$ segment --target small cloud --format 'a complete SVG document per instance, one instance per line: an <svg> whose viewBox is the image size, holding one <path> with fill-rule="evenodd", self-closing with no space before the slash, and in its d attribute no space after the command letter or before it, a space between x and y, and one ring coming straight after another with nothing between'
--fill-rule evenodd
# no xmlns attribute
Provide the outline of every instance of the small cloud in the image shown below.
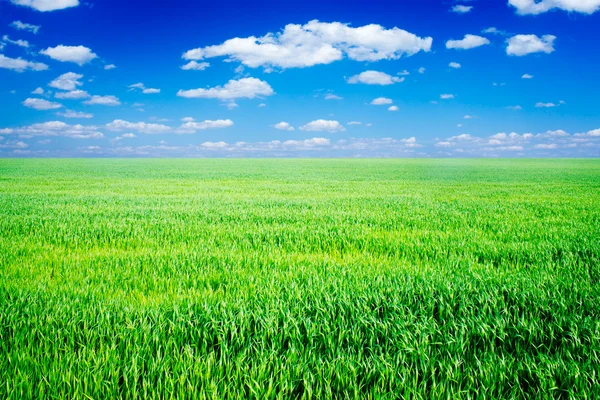
<svg viewBox="0 0 600 400"><path fill-rule="evenodd" d="M377 71L369 70L357 75L351 77L346 81L350 84L357 84L359 83L373 85L380 85L385 86L403 82L406 78L400 78L394 77L385 73Z"/></svg>
<svg viewBox="0 0 600 400"><path fill-rule="evenodd" d="M195 120L195 118L191 117L185 117L180 120L183 122L194 122Z"/></svg>
<svg viewBox="0 0 600 400"><path fill-rule="evenodd" d="M545 35L540 38L536 35L531 34L529 35L524 35L516 35L508 39L508 45L506 49L506 54L514 56L523 56L535 53L544 53L548 54L555 51L553 44L556 37L552 35Z"/></svg>
<svg viewBox="0 0 600 400"><path fill-rule="evenodd" d="M473 8L473 6L457 5L456 5L452 7L451 12L462 14L469 13Z"/></svg>
<svg viewBox="0 0 600 400"><path fill-rule="evenodd" d="M528 74L524 74L523 76L522 74L522 79L532 79L535 77L532 75Z"/></svg>
<svg viewBox="0 0 600 400"><path fill-rule="evenodd" d="M375 99L369 104L374 105L388 105L393 103L393 100L388 98L382 97L380 97Z"/></svg>
<svg viewBox="0 0 600 400"><path fill-rule="evenodd" d="M455 98L454 94L441 94L440 97L440 99L444 99L445 100L449 99L453 99Z"/></svg>
<svg viewBox="0 0 600 400"><path fill-rule="evenodd" d="M388 109L388 111L390 111L394 112L399 110L399 108L398 107L394 105L395 106L390 106Z"/></svg>
<svg viewBox="0 0 600 400"><path fill-rule="evenodd" d="M21 22L20 20L16 20L18 21L14 21L9 25L12 27L18 30L23 30L28 31L36 35L41 27L39 26Z"/></svg>
<svg viewBox="0 0 600 400"><path fill-rule="evenodd" d="M356 121L351 121L346 124L348 125L362 125L362 122Z"/></svg>
<svg viewBox="0 0 600 400"><path fill-rule="evenodd" d="M424 74L426 70L424 67L420 67L418 70L419 75L420 74Z"/></svg>
<svg viewBox="0 0 600 400"><path fill-rule="evenodd" d="M552 108L557 107L564 104L564 101L561 101L557 104L550 102L546 103L540 102L536 103L535 107L538 108Z"/></svg>
<svg viewBox="0 0 600 400"><path fill-rule="evenodd" d="M456 62L450 62L449 65L449 67L456 69L460 69L461 68L461 64Z"/></svg>
<svg viewBox="0 0 600 400"><path fill-rule="evenodd" d="M195 61L190 61L190 62L182 66L181 67L182 70L193 70L202 71L209 67L211 63L205 62L203 62L199 63Z"/></svg>
<svg viewBox="0 0 600 400"><path fill-rule="evenodd" d="M464 50L471 49L490 44L490 41L486 38L479 36L470 34L466 34L463 39L459 40L450 40L446 42L446 49L455 49Z"/></svg>
<svg viewBox="0 0 600 400"><path fill-rule="evenodd" d="M397 75L402 76L406 76L410 75L410 72L406 70L400 72L398 72Z"/></svg>
<svg viewBox="0 0 600 400"><path fill-rule="evenodd" d="M558 147L557 144L538 144L534 146L536 147L534 148L539 149L544 149L548 150L551 149L555 149Z"/></svg>
<svg viewBox="0 0 600 400"><path fill-rule="evenodd" d="M68 46L60 45L53 48L47 48L39 53L61 62L71 62L82 66L96 58L98 56L88 48L83 46Z"/></svg>
<svg viewBox="0 0 600 400"><path fill-rule="evenodd" d="M58 103L48 101L43 99L33 98L29 98L22 102L25 107L32 108L38 110L48 110L57 109L62 107L62 105Z"/></svg>
<svg viewBox="0 0 600 400"><path fill-rule="evenodd" d="M514 106L510 106L506 107L507 109L514 110L522 110L522 107L520 105L516 105Z"/></svg>
<svg viewBox="0 0 600 400"><path fill-rule="evenodd" d="M74 118L89 119L93 118L93 114L81 112L78 112L70 110L66 110L65 112L60 112L56 114L65 118Z"/></svg>
<svg viewBox="0 0 600 400"><path fill-rule="evenodd" d="M295 130L293 126L292 126L287 122L283 122L283 121L279 123L278 123L273 126L275 129L287 131L293 131Z"/></svg>
<svg viewBox="0 0 600 400"><path fill-rule="evenodd" d="M84 102L84 104L93 105L94 105L117 106L121 104L118 98L115 96L110 95L106 96L102 96L94 95L91 99Z"/></svg>
<svg viewBox="0 0 600 400"><path fill-rule="evenodd" d="M326 95L325 96L325 100L343 100L343 97L341 97L331 93L330 93Z"/></svg>
<svg viewBox="0 0 600 400"><path fill-rule="evenodd" d="M266 107L266 104L264 103L259 104L257 107L260 108Z"/></svg>
<svg viewBox="0 0 600 400"><path fill-rule="evenodd" d="M474 117L470 115L466 115L462 118L465 119L471 119Z"/></svg>
<svg viewBox="0 0 600 400"><path fill-rule="evenodd" d="M300 130L305 131L327 131L331 133L345 131L345 129L338 121L332 120L326 120L320 119L311 122L301 127L300 126Z"/></svg>
<svg viewBox="0 0 600 400"><path fill-rule="evenodd" d="M116 65L112 64L108 64L110 65L105 65L104 68L104 70L111 70L117 68Z"/></svg>

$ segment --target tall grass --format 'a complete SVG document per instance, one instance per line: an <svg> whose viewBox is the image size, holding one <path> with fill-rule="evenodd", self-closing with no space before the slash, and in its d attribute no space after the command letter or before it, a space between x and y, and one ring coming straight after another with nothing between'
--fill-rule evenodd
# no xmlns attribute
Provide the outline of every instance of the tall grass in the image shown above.
<svg viewBox="0 0 600 400"><path fill-rule="evenodd" d="M600 398L600 161L589 160L0 160L0 398L251 398L262 399L525 398Z"/></svg>

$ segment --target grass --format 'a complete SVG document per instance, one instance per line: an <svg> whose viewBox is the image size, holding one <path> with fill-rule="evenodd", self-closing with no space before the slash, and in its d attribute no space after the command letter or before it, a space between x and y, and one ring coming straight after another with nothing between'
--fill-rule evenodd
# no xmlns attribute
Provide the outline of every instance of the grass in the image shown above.
<svg viewBox="0 0 600 400"><path fill-rule="evenodd" d="M261 399L600 398L600 161L594 160L0 160L0 399L52 398L250 398Z"/></svg>

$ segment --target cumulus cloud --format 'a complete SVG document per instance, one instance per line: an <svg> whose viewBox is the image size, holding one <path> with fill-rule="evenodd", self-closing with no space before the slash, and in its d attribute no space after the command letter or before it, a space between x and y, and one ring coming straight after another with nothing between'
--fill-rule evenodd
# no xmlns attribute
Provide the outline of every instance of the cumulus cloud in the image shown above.
<svg viewBox="0 0 600 400"><path fill-rule="evenodd" d="M140 122L134 123L124 120L117 119L110 123L106 124L106 128L111 131L133 130L139 133L148 134L162 134L170 132L172 129L171 127L161 124L148 123Z"/></svg>
<svg viewBox="0 0 600 400"><path fill-rule="evenodd" d="M97 55L88 48L83 46L70 46L60 45L53 48L48 48L40 52L40 53L60 62L72 62L81 66L97 58Z"/></svg>
<svg viewBox="0 0 600 400"><path fill-rule="evenodd" d="M289 131L294 131L294 127L289 124L288 122L283 122L278 123L273 126L275 129Z"/></svg>
<svg viewBox="0 0 600 400"><path fill-rule="evenodd" d="M93 105L94 105L117 106L121 104L119 100L116 96L109 95L105 96L94 95L88 100L84 102L84 104Z"/></svg>
<svg viewBox="0 0 600 400"><path fill-rule="evenodd" d="M235 123L229 119L223 120L207 120L200 122L188 122L182 125L175 133L193 133L198 130L216 129L220 129L232 127Z"/></svg>
<svg viewBox="0 0 600 400"><path fill-rule="evenodd" d="M345 131L345 128L338 121L332 120L327 120L319 119L302 126L299 129L303 131L326 131L332 133Z"/></svg>
<svg viewBox="0 0 600 400"><path fill-rule="evenodd" d="M393 105L395 106L390 106L388 109L388 111L390 111L394 112L399 110L398 106Z"/></svg>
<svg viewBox="0 0 600 400"><path fill-rule="evenodd" d="M41 27L39 26L21 22L20 20L16 20L11 23L10 26L18 30L21 30L28 31L36 35Z"/></svg>
<svg viewBox="0 0 600 400"><path fill-rule="evenodd" d="M508 45L506 51L507 55L522 56L534 53L544 53L548 54L553 52L554 50L553 44L556 37L552 35L545 35L540 38L536 35L531 34L527 35L519 34L521 35L516 35L508 39Z"/></svg>
<svg viewBox="0 0 600 400"><path fill-rule="evenodd" d="M375 99L369 104L376 105L388 105L393 103L393 100L388 98L382 97L380 97Z"/></svg>
<svg viewBox="0 0 600 400"><path fill-rule="evenodd" d="M450 40L446 42L446 49L459 49L463 50L475 48L486 45L490 45L490 41L486 38L479 36L470 34L466 34L464 38L460 40Z"/></svg>
<svg viewBox="0 0 600 400"><path fill-rule="evenodd" d="M473 6L457 5L456 5L452 7L451 11L455 13L464 14L470 12L473 8Z"/></svg>
<svg viewBox="0 0 600 400"><path fill-rule="evenodd" d="M551 144L538 144L534 146L537 149L555 149L559 146L557 144L553 143Z"/></svg>
<svg viewBox="0 0 600 400"><path fill-rule="evenodd" d="M299 68L331 63L342 59L345 55L350 59L358 61L371 61L399 59L403 55L412 55L422 51L430 51L432 41L430 37L422 38L398 28L386 29L380 25L373 24L355 28L339 22L325 23L315 20L304 25L288 24L281 33L269 33L261 37L234 38L217 45L194 49L182 54L185 60L200 60L216 57L227 57L226 60L240 62L244 65L253 68L259 67L272 68Z"/></svg>
<svg viewBox="0 0 600 400"><path fill-rule="evenodd" d="M71 72L63 74L51 82L50 81L49 86L55 88L67 91L72 91L83 84L79 80L84 77L82 75Z"/></svg>
<svg viewBox="0 0 600 400"><path fill-rule="evenodd" d="M266 82L256 78L243 78L238 80L231 80L223 86L217 86L213 88L205 89L179 90L177 96L188 98L209 98L224 99L249 98L251 99L262 96L271 96L275 93L270 85Z"/></svg>
<svg viewBox="0 0 600 400"><path fill-rule="evenodd" d="M209 67L211 65L207 62L203 62L199 63L196 61L194 61L193 60L188 63L182 66L181 67L182 70L197 70L202 71Z"/></svg>
<svg viewBox="0 0 600 400"><path fill-rule="evenodd" d="M48 69L48 66L46 64L34 62L27 61L20 58L15 59L7 57L1 54L0 55L0 68L8 69L13 70L18 72L22 72L26 70L39 71L43 71Z"/></svg>
<svg viewBox="0 0 600 400"><path fill-rule="evenodd" d="M528 74L524 74L523 76L522 74L522 79L532 79L535 77L532 75Z"/></svg>
<svg viewBox="0 0 600 400"><path fill-rule="evenodd" d="M516 8L517 13L523 15L543 13L555 9L559 9L570 12L577 12L587 14L592 14L600 9L600 0L521 0L508 0L510 5Z"/></svg>
<svg viewBox="0 0 600 400"><path fill-rule="evenodd" d="M104 66L104 70L111 70L117 68L116 65L112 64L109 64Z"/></svg>
<svg viewBox="0 0 600 400"><path fill-rule="evenodd" d="M461 64L456 62L451 62L450 64L449 62L449 67L456 69L460 69L461 68Z"/></svg>
<svg viewBox="0 0 600 400"><path fill-rule="evenodd" d="M65 112L60 112L56 114L65 118L89 119L93 118L93 114L81 112L78 112L70 110L66 110Z"/></svg>
<svg viewBox="0 0 600 400"><path fill-rule="evenodd" d="M395 83L403 82L405 78L394 77L385 73L377 71L369 70L353 76L346 81L350 84L357 84L359 83L373 85L391 85Z"/></svg>
<svg viewBox="0 0 600 400"><path fill-rule="evenodd" d="M40 87L37 88L33 91L30 93L40 95L44 95L45 93L44 89Z"/></svg>
<svg viewBox="0 0 600 400"><path fill-rule="evenodd" d="M66 8L75 7L79 5L79 0L11 0L12 3L16 5L28 7L34 9L38 11L45 12L66 9Z"/></svg>
<svg viewBox="0 0 600 400"><path fill-rule="evenodd" d="M55 97L59 99L80 99L89 98L90 96L86 91L82 90L72 90L74 91L64 92L59 92L55 94Z"/></svg>
<svg viewBox="0 0 600 400"><path fill-rule="evenodd" d="M4 129L0 131L5 133L31 137L36 136L62 136L80 139L87 139L91 138L98 139L105 137L101 132L99 132L96 126L70 125L60 121L49 121L51 122L40 123L13 129Z"/></svg>
<svg viewBox="0 0 600 400"><path fill-rule="evenodd" d="M33 98L27 98L22 104L28 108L32 108L38 110L46 110L57 109L62 107L62 105L58 103L48 101L43 99Z"/></svg>

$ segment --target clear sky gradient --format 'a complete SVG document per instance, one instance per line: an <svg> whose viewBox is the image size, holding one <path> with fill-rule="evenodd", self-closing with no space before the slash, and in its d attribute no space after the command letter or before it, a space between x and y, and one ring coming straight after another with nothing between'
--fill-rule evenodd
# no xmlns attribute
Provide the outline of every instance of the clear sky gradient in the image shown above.
<svg viewBox="0 0 600 400"><path fill-rule="evenodd" d="M158 1L0 0L0 157L120 157L151 156L184 157L600 157L600 40L600 0L540 0L312 1L239 1L217 2L182 0Z"/></svg>

